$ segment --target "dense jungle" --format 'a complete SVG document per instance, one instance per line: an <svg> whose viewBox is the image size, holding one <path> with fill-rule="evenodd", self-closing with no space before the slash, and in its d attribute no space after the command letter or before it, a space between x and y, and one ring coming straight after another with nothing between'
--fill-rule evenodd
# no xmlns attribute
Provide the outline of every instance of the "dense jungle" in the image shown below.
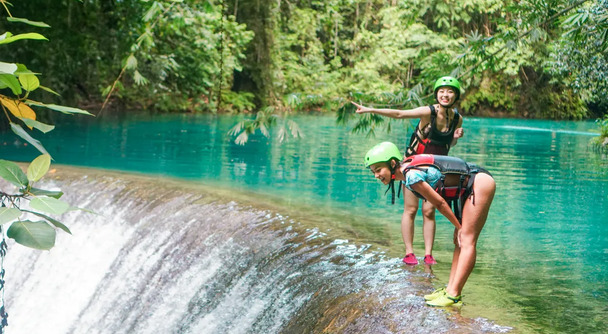
<svg viewBox="0 0 608 334"><path fill-rule="evenodd" d="M443 332L462 333L606 333L606 317L608 240L604 214L608 205L608 79L608 0L225 0L0 0L0 230L0 334L9 328L11 333L247 333L300 332L314 333ZM425 302L423 297L443 285L450 278L452 251L456 236L449 221L439 216L434 263L406 263L399 215L405 207L394 204L395 182L373 176L361 163L373 141L407 142L416 123L369 113L356 114L353 102L376 108L409 109L435 103L434 82L449 75L459 114L465 115L467 135L455 147L457 117L446 149L454 147L453 156L489 168L499 185L479 249L483 250L467 290L467 307L452 314ZM377 180L390 182L389 190L380 188ZM412 246L422 251L422 239Z"/></svg>
<svg viewBox="0 0 608 334"><path fill-rule="evenodd" d="M402 1L392 0L266 1L262 0L200 1L166 1L32 0L9 7L13 16L47 23L51 28L35 27L49 40L15 42L3 56L4 62L26 62L31 70L44 72L43 82L60 94L63 103L81 106L96 114L106 109L151 110L162 112L221 112L254 113L271 106L275 113L287 110L313 110L334 111L356 93L360 99L398 105L416 105L430 95L432 83L441 75L454 75L463 82L465 93L460 109L466 115L559 119L581 119L602 117L608 111L606 101L608 66L607 46L608 4L606 0L572 1L542 0L523 1L499 0L418 0ZM18 33L23 26L2 19L0 30Z"/></svg>

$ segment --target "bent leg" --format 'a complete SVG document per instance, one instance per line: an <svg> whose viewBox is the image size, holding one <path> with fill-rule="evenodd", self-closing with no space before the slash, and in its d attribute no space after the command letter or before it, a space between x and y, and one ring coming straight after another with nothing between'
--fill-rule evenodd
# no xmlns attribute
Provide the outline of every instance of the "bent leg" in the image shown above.
<svg viewBox="0 0 608 334"><path fill-rule="evenodd" d="M416 214L418 210L418 206L419 200L413 193L404 186L404 211L402 216L401 225L401 229L403 240L404 241L406 254L413 253L413 246L414 224Z"/></svg>
<svg viewBox="0 0 608 334"><path fill-rule="evenodd" d="M433 247L435 235L436 228L435 213L435 207L431 203L427 201L423 201L422 207L423 219L423 234L425 246L425 255L431 255Z"/></svg>
<svg viewBox="0 0 608 334"><path fill-rule="evenodd" d="M457 245L454 254L454 261L447 290L450 295L455 296L460 295L467 280L474 267L476 259L476 245L481 231L486 221L488 214L495 192L495 183L492 177L488 174L480 173L476 177L473 187L474 191L474 196L467 199L463 208L462 227L460 234L460 249Z"/></svg>

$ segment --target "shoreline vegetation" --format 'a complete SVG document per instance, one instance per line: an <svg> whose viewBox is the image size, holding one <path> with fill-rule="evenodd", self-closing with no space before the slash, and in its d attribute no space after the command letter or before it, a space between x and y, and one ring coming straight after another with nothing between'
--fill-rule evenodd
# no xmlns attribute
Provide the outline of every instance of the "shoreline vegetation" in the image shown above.
<svg viewBox="0 0 608 334"><path fill-rule="evenodd" d="M44 72L44 86L53 87L54 92L36 91L30 99L78 106L89 110L99 118L115 113L143 111L157 113L231 113L243 116L230 133L238 144L245 144L252 133L259 131L266 135L270 127L277 127L283 139L301 136L298 124L290 120L291 113L309 110L334 113L342 125L354 118L353 131L370 134L381 129L390 131L391 122L378 117L351 117L350 100L363 104L406 109L432 103L432 83L439 77L447 75L459 78L464 89L459 111L468 116L566 120L596 119L608 115L608 83L604 77L608 69L608 0L549 1L527 7L509 0L485 0L448 4L442 1L424 0L414 2L381 0L264 2L244 0L202 1L100 1L54 3L32 0L12 10L12 17L28 17L34 33L40 31L52 43L14 43L1 61L9 63L28 62L32 72ZM23 31L22 19L0 20L0 30L17 34ZM54 115L40 115L44 118L53 120ZM71 34L76 26L80 34Z"/></svg>
<svg viewBox="0 0 608 334"><path fill-rule="evenodd" d="M168 112L224 112L257 114L271 108L274 115L309 109L335 110L356 96L368 98L358 101L368 105L379 97L392 96L389 105L409 108L428 103L432 82L444 74L459 77L465 90L460 108L465 115L579 120L601 117L607 112L605 73L608 66L606 32L608 28L608 0L549 1L531 6L522 6L507 0L486 0L448 4L441 1L385 1L381 0L264 2L242 0L206 1L131 1L111 2L95 0L86 3L68 2L56 4L36 0L21 4L13 10L13 15L47 23L52 29L39 28L52 43L16 43L2 61L27 59L34 71L45 71L45 86L54 87L64 104L91 107L98 116L116 109ZM0 30L18 33L21 27L13 22L0 21ZM60 99L52 94L39 92L45 97ZM91 102L107 106L96 109ZM70 34L76 26L80 34Z"/></svg>
<svg viewBox="0 0 608 334"><path fill-rule="evenodd" d="M598 150L599 151L608 154L608 115L605 115L603 118L599 118L595 121L599 124L600 130L600 137L596 138L593 142L594 148L595 146Z"/></svg>

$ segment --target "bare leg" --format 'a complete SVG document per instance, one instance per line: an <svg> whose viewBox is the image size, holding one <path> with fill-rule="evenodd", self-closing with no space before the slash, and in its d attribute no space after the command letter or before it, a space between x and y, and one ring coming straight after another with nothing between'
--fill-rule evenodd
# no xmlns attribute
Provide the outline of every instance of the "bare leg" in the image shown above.
<svg viewBox="0 0 608 334"><path fill-rule="evenodd" d="M434 242L436 225L435 220L435 208L431 203L427 201L423 201L422 209L423 215L423 234L425 246L425 255L431 255L433 247Z"/></svg>
<svg viewBox="0 0 608 334"><path fill-rule="evenodd" d="M461 249L460 248L458 244L457 237L457 233L458 231L455 227L454 232L454 240L455 248L453 253L453 257L451 267L450 275L448 283L448 287L450 284L450 282L452 282L456 273L456 269L458 266L459 258ZM455 296L457 295L452 295Z"/></svg>
<svg viewBox="0 0 608 334"><path fill-rule="evenodd" d="M474 190L474 197L466 200L463 210L462 228L460 234L460 238L461 244L459 249L456 244L453 263L447 290L448 294L454 296L460 295L467 280L474 267L476 259L476 244L482 229L486 221L491 203L493 199L495 191L495 183L491 176L481 173L477 175L473 186Z"/></svg>
<svg viewBox="0 0 608 334"><path fill-rule="evenodd" d="M418 208L419 199L409 190L404 186L404 211L402 216L401 225L401 229L403 240L404 241L406 254L413 253L413 246L414 224L415 218Z"/></svg>

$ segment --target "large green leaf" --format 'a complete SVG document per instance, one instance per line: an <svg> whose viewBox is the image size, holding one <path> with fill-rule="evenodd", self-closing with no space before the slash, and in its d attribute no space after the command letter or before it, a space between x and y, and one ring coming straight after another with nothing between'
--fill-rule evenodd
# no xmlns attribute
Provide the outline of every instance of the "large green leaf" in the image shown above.
<svg viewBox="0 0 608 334"><path fill-rule="evenodd" d="M30 202L30 207L34 209L48 213L55 214L59 215L64 213L70 208L69 204L61 200L50 197L43 196L34 198Z"/></svg>
<svg viewBox="0 0 608 334"><path fill-rule="evenodd" d="M27 105L32 105L36 106L43 107L54 110L59 111L65 114L77 114L94 115L88 112L88 111L76 108L51 104L46 104L30 100L26 101Z"/></svg>
<svg viewBox="0 0 608 334"><path fill-rule="evenodd" d="M40 221L35 222L29 221L19 221L12 224L7 231L7 236L13 239L18 243L28 247L43 250L49 250L55 245L56 230L46 222Z"/></svg>
<svg viewBox="0 0 608 334"><path fill-rule="evenodd" d="M58 199L62 197L63 193L62 191L51 191L32 187L28 192L35 196L45 196L52 197Z"/></svg>
<svg viewBox="0 0 608 334"><path fill-rule="evenodd" d="M14 74L17 69L17 65L13 63L10 63L0 62L0 73L9 74Z"/></svg>
<svg viewBox="0 0 608 334"><path fill-rule="evenodd" d="M24 39L37 40L48 40L47 38L40 34L36 33L28 33L16 35L13 35L9 33L5 33L4 35L0 36L0 45L5 44L11 43L15 41Z"/></svg>
<svg viewBox="0 0 608 334"><path fill-rule="evenodd" d="M28 91L33 91L37 89L40 85L39 79L33 74L28 74L23 74L19 75L19 81L24 89Z"/></svg>
<svg viewBox="0 0 608 334"><path fill-rule="evenodd" d="M39 130L44 133L46 133L52 131L55 127L54 125L50 125L34 120L27 118L19 117L20 120L24 122L24 124L28 126L29 127L35 128Z"/></svg>
<svg viewBox="0 0 608 334"><path fill-rule="evenodd" d="M39 156L32 161L28 167L27 172L27 177L30 182L34 182L40 180L48 171L50 166L51 160L50 155L44 154Z"/></svg>
<svg viewBox="0 0 608 334"><path fill-rule="evenodd" d="M26 187L28 184L28 180L26 175L21 169L18 165L12 162L4 160L0 160L0 177L4 178L7 181L19 187Z"/></svg>
<svg viewBox="0 0 608 334"><path fill-rule="evenodd" d="M0 82L3 86L8 87L10 88L14 95L20 95L22 92L21 86L19 82L15 76L10 74L0 74Z"/></svg>
<svg viewBox="0 0 608 334"><path fill-rule="evenodd" d="M50 217L38 212L27 210L23 210L24 212L28 212L38 216L45 219L55 226L56 227L61 229L67 233L72 234L68 227L66 226L62 223Z"/></svg>
<svg viewBox="0 0 608 334"><path fill-rule="evenodd" d="M43 22L37 21L31 21L27 19L23 18L8 17L7 20L10 22L18 22L27 24L33 26L45 28L50 28L50 25L47 24Z"/></svg>
<svg viewBox="0 0 608 334"><path fill-rule="evenodd" d="M14 123L10 123L11 128L13 132L31 144L42 153L45 154L49 154L39 141L30 136L20 125Z"/></svg>
<svg viewBox="0 0 608 334"><path fill-rule="evenodd" d="M10 222L11 222L19 218L22 212L18 209L14 208L0 207L0 225Z"/></svg>

